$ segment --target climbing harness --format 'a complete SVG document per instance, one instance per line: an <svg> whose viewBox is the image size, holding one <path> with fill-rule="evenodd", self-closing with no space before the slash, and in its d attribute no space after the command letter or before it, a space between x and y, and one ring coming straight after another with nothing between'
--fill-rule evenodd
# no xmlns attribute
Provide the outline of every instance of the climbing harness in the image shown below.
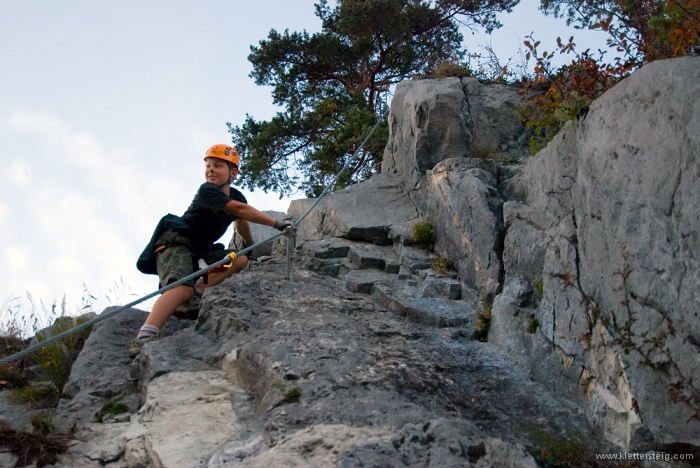
<svg viewBox="0 0 700 468"><path fill-rule="evenodd" d="M218 261L166 286L127 304L102 313L96 318L47 339L5 358L0 359L0 365L8 364L27 356L51 344L81 331L87 329L104 320L188 281L195 279L221 266L230 267L234 264L236 257L247 253L260 246L273 241L283 236L287 237L286 279L290 279L291 261L291 255L294 245L298 224L302 222L324 197L328 196L340 176L349 168L351 163L386 116L384 112L377 122L355 152L346 162L342 168L308 211L291 226L280 232L264 240L249 246L235 253L231 253Z"/></svg>

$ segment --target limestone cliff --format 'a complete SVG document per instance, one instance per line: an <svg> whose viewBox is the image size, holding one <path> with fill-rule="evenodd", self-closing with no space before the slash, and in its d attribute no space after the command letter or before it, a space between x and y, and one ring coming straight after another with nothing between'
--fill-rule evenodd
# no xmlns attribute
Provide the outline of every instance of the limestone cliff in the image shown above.
<svg viewBox="0 0 700 468"><path fill-rule="evenodd" d="M700 358L698 238L700 190L700 58L686 58L648 64L595 102L586 116L568 125L543 151L527 159L524 154L527 134L512 112L521 102L515 88L456 79L403 81L397 88L389 116L390 134L381 174L329 197L300 225L290 280L285 279L284 258L268 250L247 270L205 293L197 321L170 319L159 340L148 344L138 360L129 363L125 351L146 313L131 309L96 325L76 363L55 418L59 427L76 430L74 443L54 467L309 466L370 467L541 466L553 439L560 441L558 463L596 467L593 453L651 449L700 455L697 381ZM426 218L438 234L433 253L411 246L411 225ZM129 412L97 421L95 415L106 402L124 402ZM18 425L29 424L27 417L10 407L2 416ZM288 214L298 218L314 200L293 201ZM431 269L440 258L449 260L455 268ZM9 454L0 453L1 462L15 463Z"/></svg>

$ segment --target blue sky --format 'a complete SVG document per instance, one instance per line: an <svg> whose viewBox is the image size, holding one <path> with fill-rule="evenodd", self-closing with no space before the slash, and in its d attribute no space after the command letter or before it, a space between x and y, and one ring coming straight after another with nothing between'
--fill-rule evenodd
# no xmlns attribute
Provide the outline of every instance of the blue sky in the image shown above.
<svg viewBox="0 0 700 468"><path fill-rule="evenodd" d="M274 114L269 88L259 87L250 79L249 46L266 37L270 29L319 31L321 22L314 16L313 1L186 1L170 0L103 2L68 0L62 2L9 0L0 2L0 241L0 303L15 297L24 301L27 293L47 304L66 296L69 312L77 310L84 287L95 297L94 310L134 299L127 293L146 294L157 287L157 277L139 274L134 263L159 218L168 212L182 214L203 179L202 155L211 144L231 142L225 123L242 124L246 112L261 120ZM544 49L551 51L558 35L564 38L574 35L583 47L604 47L605 34L576 31L565 26L564 21L542 16L535 0L527 0L501 19L505 26L493 35L465 33L468 48L479 53L481 45L489 43L501 57L515 56L524 37L534 30ZM246 192L250 204L259 209L285 211L289 201L257 191Z"/></svg>

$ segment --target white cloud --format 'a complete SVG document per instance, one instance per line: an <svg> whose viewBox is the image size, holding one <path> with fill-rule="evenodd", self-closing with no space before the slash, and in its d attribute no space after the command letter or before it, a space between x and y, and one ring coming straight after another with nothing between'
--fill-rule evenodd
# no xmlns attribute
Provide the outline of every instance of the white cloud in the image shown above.
<svg viewBox="0 0 700 468"><path fill-rule="evenodd" d="M13 246L5 249L5 267L11 271L21 272L25 272L29 270L30 263L29 256L26 249L18 246Z"/></svg>
<svg viewBox="0 0 700 468"><path fill-rule="evenodd" d="M6 180L19 186L25 186L32 182L34 178L32 168L25 162L18 159L14 159L11 166L0 171L0 174L3 180Z"/></svg>
<svg viewBox="0 0 700 468"><path fill-rule="evenodd" d="M7 204L0 202L0 223L5 223L8 216L11 210L11 209Z"/></svg>
<svg viewBox="0 0 700 468"><path fill-rule="evenodd" d="M97 166L106 162L102 147L96 138L85 132L72 132L71 126L51 114L43 112L30 112L22 110L17 110L12 113L6 122L13 131L20 132L31 132L43 141L49 155L63 159L79 167L88 168ZM35 156L28 150L27 157Z"/></svg>

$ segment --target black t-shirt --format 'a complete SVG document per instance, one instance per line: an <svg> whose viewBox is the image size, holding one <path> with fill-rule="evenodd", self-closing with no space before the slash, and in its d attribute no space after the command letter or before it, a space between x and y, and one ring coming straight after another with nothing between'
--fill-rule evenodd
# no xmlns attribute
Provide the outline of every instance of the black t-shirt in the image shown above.
<svg viewBox="0 0 700 468"><path fill-rule="evenodd" d="M209 246L218 240L225 233L229 226L238 217L223 210L224 206L232 200L248 204L247 200L241 192L230 186L230 196L225 195L215 184L206 182L200 186L191 204L182 217L188 226L188 230L186 236L190 239L197 250L205 246Z"/></svg>

